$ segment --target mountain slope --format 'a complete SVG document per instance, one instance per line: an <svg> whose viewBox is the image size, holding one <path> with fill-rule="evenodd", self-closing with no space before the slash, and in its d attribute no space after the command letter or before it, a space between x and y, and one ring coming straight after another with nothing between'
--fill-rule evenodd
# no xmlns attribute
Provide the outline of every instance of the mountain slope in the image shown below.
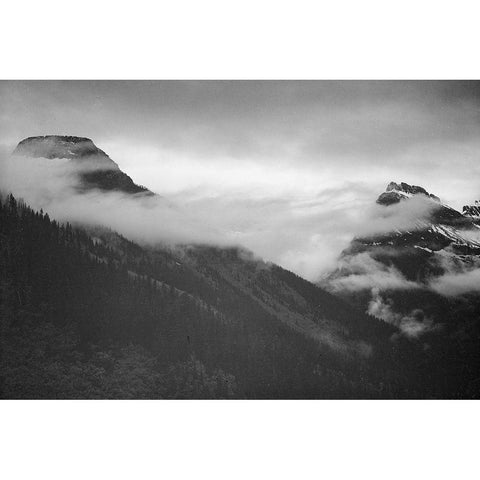
<svg viewBox="0 0 480 480"><path fill-rule="evenodd" d="M351 246L344 254L367 252L384 263L390 258L389 262L401 271L407 279L425 281L431 278L432 274L438 275L446 272L445 257L451 257L465 264L475 263L480 254L480 226L474 217L465 215L442 203L439 198L427 192L421 187L413 187L403 182L399 185L392 182L387 187L387 191L379 196L377 203L387 208L399 202L408 202L413 196L418 195L428 198L432 205L428 216L419 217L411 229L399 229L383 234L365 238L358 238L353 241ZM423 261L428 258L428 262Z"/></svg>
<svg viewBox="0 0 480 480"><path fill-rule="evenodd" d="M1 395L6 398L414 398L476 397L480 387L473 380L475 362L467 362L459 351L472 352L477 346L475 316L478 308L472 303L463 323L462 349L451 342L444 350L445 338L452 339L459 329L449 329L448 337L437 335L442 324L429 318L436 307L446 311L455 303L427 289L413 297L393 291L390 304L371 308L370 292L356 296L335 295L275 265L265 263L243 249L193 245L147 247L138 245L103 227L59 225L42 212L36 212L10 195L0 203L0 288L2 328L2 360ZM425 255L450 248L477 248L465 235L477 226L475 220L442 205L438 198L417 186L390 184L385 208L420 194L432 202L432 219L419 219L413 233L397 231L380 238L356 240L344 256L371 255L375 263L393 266L412 282L427 281L434 266ZM78 173L81 191L95 189L139 195L154 195L133 182L109 157L85 137L33 137L20 142L14 155L70 161ZM398 307L397 303L408 309L409 317L388 323L378 312ZM422 344L398 334L399 326L434 335ZM418 308L411 311L416 302L430 308L421 319ZM336 272L331 279L341 279L348 269ZM441 360L446 350L450 354L448 363ZM425 267L419 268L421 257Z"/></svg>
<svg viewBox="0 0 480 480"><path fill-rule="evenodd" d="M7 398L226 398L342 398L416 395L394 373L391 348L384 351L368 342L391 336L391 327L358 312L334 297L285 270L246 258L242 252L201 247L147 250L113 233L98 229L95 233L60 225L10 197L0 204L2 348L2 397ZM294 324L304 316L322 335L318 337ZM333 341L324 341L327 334Z"/></svg>
<svg viewBox="0 0 480 480"><path fill-rule="evenodd" d="M438 384L469 394L479 388L478 375L480 364L480 289L477 277L480 271L480 239L478 222L475 216L465 215L441 203L440 199L420 187L413 187L405 183L397 184L392 182L378 199L378 203L388 210L400 202L405 202L405 207L416 195L426 199L433 205L428 215L421 215L409 229L399 228L383 234L354 239L341 256L338 268L320 283L343 299L397 327L399 332L425 348L422 360L429 371L430 381L435 377Z"/></svg>

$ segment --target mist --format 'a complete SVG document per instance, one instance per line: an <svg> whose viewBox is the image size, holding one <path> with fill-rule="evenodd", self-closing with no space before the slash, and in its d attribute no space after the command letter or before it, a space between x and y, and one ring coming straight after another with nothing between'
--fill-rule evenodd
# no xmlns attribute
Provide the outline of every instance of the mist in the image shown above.
<svg viewBox="0 0 480 480"><path fill-rule="evenodd" d="M449 297L455 297L480 292L480 259L476 258L471 259L467 262L459 260L447 250L440 256L441 264L445 273L442 275L432 279L429 283L429 288L442 295ZM478 238L477 232L471 232L468 236L471 238Z"/></svg>
<svg viewBox="0 0 480 480"><path fill-rule="evenodd" d="M277 198L308 196L311 200L323 190L354 185L370 194L370 200L374 200L389 181L395 180L423 186L457 209L480 197L478 181L480 142L478 138L480 94L479 82L337 81L306 82L258 81L16 81L0 83L0 143L12 150L20 139L33 135L66 134L89 137L139 183L158 193L173 195L192 192L215 195L230 193Z"/></svg>
<svg viewBox="0 0 480 480"><path fill-rule="evenodd" d="M199 218L173 205L164 198L157 196L138 196L121 193L95 190L84 192L82 188L79 174L96 168L92 162L79 164L66 159L32 158L6 155L2 161L0 186L4 191L9 192L22 199L33 208L45 210L52 217L61 222L68 222L91 226L102 226L110 228L137 242L152 244L165 243L172 244L189 242L222 244L226 237L219 236L214 226L209 223L207 218Z"/></svg>
<svg viewBox="0 0 480 480"><path fill-rule="evenodd" d="M404 315L393 310L391 301L382 297L378 289L372 289L372 297L369 303L367 311L370 314L398 328L403 335L412 339L417 339L425 333L438 329L439 325L434 324L433 320L425 316L424 312L420 309L416 309Z"/></svg>
<svg viewBox="0 0 480 480"><path fill-rule="evenodd" d="M102 225L117 231L131 240L144 244L205 244L223 246L239 246L249 249L264 260L276 263L312 281L316 281L336 266L339 256L355 236L371 235L389 231L393 228L414 228L419 217L428 216L434 206L431 202L414 198L407 207L403 202L387 210L371 201L369 190L360 185L350 183L346 187L326 188L312 198L307 195L287 195L283 198L269 196L241 195L237 192L210 194L193 190L175 195L137 196L114 192L95 191L79 192L79 173L96 167L92 162L79 164L66 159L52 159L11 156L5 152L2 156L0 185L4 191L11 191L36 209L42 208L60 222L68 221L88 225ZM370 278L373 285L402 281L395 272L382 272L379 278ZM352 288L349 284L339 285L343 288ZM363 281L368 281L368 271Z"/></svg>
<svg viewBox="0 0 480 480"><path fill-rule="evenodd" d="M62 221L105 225L140 243L196 243L243 246L265 260L274 262L312 281L318 281L337 266L342 251L349 246L352 239L400 229L416 229L416 219L429 216L434 205L420 198L385 209L374 202L390 181L421 185L457 209L479 197L478 130L479 83L475 82L229 82L171 81L145 82L51 81L0 82L0 115L1 186ZM36 158L33 162L11 163L9 155L20 140L31 135L66 134L89 137L119 165L135 182L160 195L149 199L114 193L97 192L79 193L73 165ZM337 288L381 287L414 288L394 271L376 270L368 259L358 259L365 261L363 276L353 277Z"/></svg>
<svg viewBox="0 0 480 480"><path fill-rule="evenodd" d="M423 285L406 279L400 271L393 266L389 266L377 261L367 252L363 252L352 256L346 256L339 259L337 266L341 272L348 272L347 275L336 278L328 278L322 284L329 290L335 293L344 291L355 292L366 290L379 291L414 289L423 288Z"/></svg>

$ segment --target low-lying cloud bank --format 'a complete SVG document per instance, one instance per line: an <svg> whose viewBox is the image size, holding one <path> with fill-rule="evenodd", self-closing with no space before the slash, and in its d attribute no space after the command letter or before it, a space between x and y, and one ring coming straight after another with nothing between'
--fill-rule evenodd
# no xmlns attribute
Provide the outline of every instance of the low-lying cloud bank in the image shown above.
<svg viewBox="0 0 480 480"><path fill-rule="evenodd" d="M413 230L422 226L421 219L427 219L436 207L434 203L420 196L387 208L373 203L377 192L371 192L364 185L346 183L318 190L315 195L303 196L289 194L263 197L247 191L218 194L214 195L201 189L181 192L171 197L132 195L94 190L82 193L79 189L79 175L97 167L89 162L82 165L66 159L55 159L15 157L0 152L0 188L13 193L36 209L42 208L59 221L77 222L82 224L106 226L137 242L147 244L179 244L198 243L225 246L239 245L247 248L266 260L279 264L314 282L335 268L349 274L329 279L326 285L333 292L356 292L364 290L372 292L367 312L395 326L407 337L415 339L437 327L419 308L405 315L395 312L390 301L381 293L390 290L413 290L426 288L445 296L454 296L480 291L480 269L452 262L453 256L445 254L442 265L446 273L426 284L410 281L396 268L379 262L366 252L340 258L340 254L350 243L354 237L366 237L396 230ZM474 238L479 232L471 232Z"/></svg>
<svg viewBox="0 0 480 480"><path fill-rule="evenodd" d="M201 243L222 246L240 245L249 249L262 258L279 264L314 282L334 268L349 274L329 279L327 286L333 292L370 290L375 291L429 289L442 295L453 296L480 291L480 270L471 266L467 268L452 261L453 256L445 255L442 265L446 273L424 284L406 279L397 268L378 262L367 252L340 258L340 254L350 243L354 237L374 235L398 229L418 229L419 219L428 218L435 206L433 202L420 197L385 208L372 202L371 194L361 186L352 184L321 190L313 197L263 197L236 194L209 195L197 190L183 193L168 199L161 196L148 197L111 192L91 191L82 193L78 190L80 174L96 167L88 162L81 165L67 159L55 159L14 157L4 154L0 160L0 187L22 198L34 208L44 208L54 219L92 225L104 225L139 243L156 244ZM414 313L409 317L397 317L388 304L381 306L378 295L373 295L370 309L376 316L387 318L413 338L428 330L425 321L419 329Z"/></svg>
<svg viewBox="0 0 480 480"><path fill-rule="evenodd" d="M79 174L92 171L92 164L83 163L80 165L67 159L50 159L6 156L1 163L1 174L0 187L6 191L10 191L34 208L42 208L59 221L67 221L89 225L102 225L115 230L133 240L145 243L176 243L193 242L208 243L217 242L221 244L226 242L226 238L218 235L214 225L209 224L206 218L200 219L173 205L165 199L155 196L130 195L119 192L108 192L93 190L81 192Z"/></svg>
<svg viewBox="0 0 480 480"><path fill-rule="evenodd" d="M268 261L277 263L314 282L324 273L333 269L342 250L358 235L369 235L389 231L394 227L413 228L419 216L428 215L432 207L431 202L413 201L408 208L401 204L387 210L373 202L378 192L372 192L363 185L344 182L333 187L319 185L316 194L301 195L290 192L279 192L274 196L263 196L248 190L213 194L200 188L181 192L168 198L158 196L147 198L112 192L91 191L83 194L78 191L78 174L86 168L96 168L90 164L81 165L66 159L55 159L14 157L4 154L0 160L0 187L22 198L34 208L43 208L56 220L105 225L138 242L151 244L202 243L218 245L242 245Z"/></svg>
<svg viewBox="0 0 480 480"><path fill-rule="evenodd" d="M434 291L444 296L451 297L472 293L480 293L480 269L476 269L459 273L448 273L431 281L429 287Z"/></svg>

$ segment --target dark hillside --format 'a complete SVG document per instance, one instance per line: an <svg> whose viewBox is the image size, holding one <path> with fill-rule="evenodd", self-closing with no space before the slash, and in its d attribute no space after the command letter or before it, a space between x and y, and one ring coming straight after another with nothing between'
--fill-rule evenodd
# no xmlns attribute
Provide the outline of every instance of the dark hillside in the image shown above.
<svg viewBox="0 0 480 480"><path fill-rule="evenodd" d="M84 230L52 221L46 213L36 212L10 196L0 203L1 319L2 341L1 396L6 398L340 398L409 395L393 374L387 382L375 367L380 361L375 354L363 355L347 348L347 354L319 342L285 320L284 300L264 297L272 277L259 284L257 295L264 295L261 302L243 286L243 272L255 267L247 260L237 272L238 280L226 282L220 271L229 270L228 262L206 273L201 261L206 251L201 249L181 258L168 251L148 251L110 232L116 241L94 239ZM281 270L272 269L281 285L283 275L294 290L298 281L303 284L292 305L303 302L306 313L320 290L310 287ZM352 345L357 345L359 332L352 331Z"/></svg>

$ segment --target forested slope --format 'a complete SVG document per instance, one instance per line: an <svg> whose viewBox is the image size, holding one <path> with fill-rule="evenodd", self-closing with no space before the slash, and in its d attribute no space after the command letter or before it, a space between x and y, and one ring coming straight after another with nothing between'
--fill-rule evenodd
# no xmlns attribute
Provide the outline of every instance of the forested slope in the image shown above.
<svg viewBox="0 0 480 480"><path fill-rule="evenodd" d="M143 248L107 230L75 228L52 221L46 213L34 211L10 195L0 203L1 371L1 397L6 398L329 398L412 397L426 395L401 372L402 358L412 356L410 342L391 342L392 327L361 313L317 287L282 269L250 258L237 249L218 249L211 247L185 247L178 250Z"/></svg>

